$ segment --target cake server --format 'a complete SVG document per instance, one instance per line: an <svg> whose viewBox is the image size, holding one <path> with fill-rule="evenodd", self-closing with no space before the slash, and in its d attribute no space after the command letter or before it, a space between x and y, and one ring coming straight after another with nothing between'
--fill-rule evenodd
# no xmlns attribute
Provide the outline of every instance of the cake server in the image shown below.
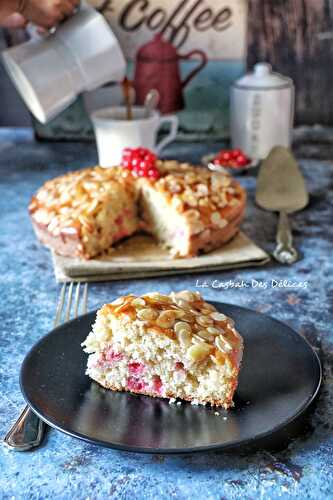
<svg viewBox="0 0 333 500"><path fill-rule="evenodd" d="M276 240L277 244L273 254L274 258L278 261L284 264L293 264L298 258L298 254L293 245L292 232L288 214L301 210L308 204L309 198L304 179L296 160L289 149L281 146L276 146L271 151L267 158L262 163L257 180L256 201L259 206L267 210L279 212L279 219Z"/></svg>

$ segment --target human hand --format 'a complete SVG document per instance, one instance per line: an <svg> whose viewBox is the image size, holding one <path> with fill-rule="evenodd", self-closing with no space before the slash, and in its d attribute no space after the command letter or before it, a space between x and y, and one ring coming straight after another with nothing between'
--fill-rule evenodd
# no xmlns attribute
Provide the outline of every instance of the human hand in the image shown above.
<svg viewBox="0 0 333 500"><path fill-rule="evenodd" d="M14 13L12 14L3 18L5 19L1 19L1 26L5 27L6 28L24 28L27 23L26 19L20 14L18 13Z"/></svg>
<svg viewBox="0 0 333 500"><path fill-rule="evenodd" d="M64 19L74 13L80 2L80 0L20 0L18 8L19 12L27 22L31 22L42 28L49 29L57 25Z"/></svg>

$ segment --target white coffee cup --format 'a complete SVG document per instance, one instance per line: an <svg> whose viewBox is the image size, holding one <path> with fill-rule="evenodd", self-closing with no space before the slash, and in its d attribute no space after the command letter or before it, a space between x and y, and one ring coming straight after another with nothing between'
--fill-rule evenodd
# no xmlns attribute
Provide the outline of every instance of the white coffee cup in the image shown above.
<svg viewBox="0 0 333 500"><path fill-rule="evenodd" d="M97 144L99 163L102 167L109 167L121 164L123 148L131 148L144 147L150 149L158 155L166 145L173 141L176 137L178 128L178 118L174 115L166 115L162 116L156 111L152 111L149 117L145 117L146 111L144 107L137 106L133 107L133 119L129 121L126 117L126 109L123 105L122 107L112 107L104 108L94 111L90 116L94 127ZM170 123L170 130L167 136L157 143L157 135L158 131L164 123Z"/></svg>
<svg viewBox="0 0 333 500"><path fill-rule="evenodd" d="M45 36L33 35L32 39L26 42L3 51L3 62L12 80L29 109L40 122L45 123L56 116L73 102L81 92L94 89L110 81L121 81L125 74L126 62L118 41L104 17L87 3L82 1L80 8L77 13L58 26L54 32Z"/></svg>

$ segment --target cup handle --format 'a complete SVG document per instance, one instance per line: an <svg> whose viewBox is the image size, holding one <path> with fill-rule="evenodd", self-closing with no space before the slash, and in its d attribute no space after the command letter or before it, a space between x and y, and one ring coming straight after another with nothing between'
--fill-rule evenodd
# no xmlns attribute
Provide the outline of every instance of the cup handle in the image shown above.
<svg viewBox="0 0 333 500"><path fill-rule="evenodd" d="M166 146L175 139L177 134L179 122L178 117L174 115L167 115L160 117L159 122L159 129L163 123L170 123L171 128L169 134L164 138L156 145L155 150L156 154L159 154L165 146Z"/></svg>

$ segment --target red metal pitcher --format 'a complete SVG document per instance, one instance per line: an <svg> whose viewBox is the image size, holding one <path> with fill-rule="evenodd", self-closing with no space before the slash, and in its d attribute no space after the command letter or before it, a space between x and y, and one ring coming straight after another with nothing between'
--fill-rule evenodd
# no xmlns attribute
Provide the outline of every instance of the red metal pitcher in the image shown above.
<svg viewBox="0 0 333 500"><path fill-rule="evenodd" d="M136 92L137 104L143 104L148 91L154 88L158 90L160 94L159 110L164 114L173 112L184 108L183 89L189 82L207 63L207 58L204 52L200 50L193 50L188 53L183 55L179 54L173 45L162 38L162 34L157 34L151 41L141 47L138 52L136 58L134 85ZM191 71L184 81L181 81L179 67L179 60L189 60L193 56L199 56L201 60L196 68Z"/></svg>

